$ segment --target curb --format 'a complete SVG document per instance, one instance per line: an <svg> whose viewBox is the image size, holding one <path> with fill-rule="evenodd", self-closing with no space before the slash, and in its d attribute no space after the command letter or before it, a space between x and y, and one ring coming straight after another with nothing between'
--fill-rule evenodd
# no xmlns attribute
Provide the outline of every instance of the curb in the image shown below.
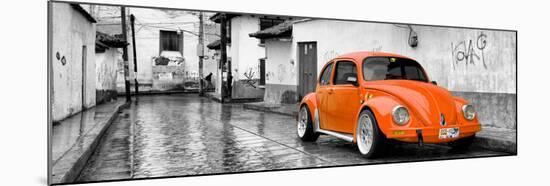
<svg viewBox="0 0 550 186"><path fill-rule="evenodd" d="M292 113L277 111L279 110L275 109L279 107L268 107L260 106L252 104L245 104L247 103L243 104L243 108L253 110L266 112L278 114L287 116L296 117L297 119L298 113L299 112L292 112Z"/></svg>
<svg viewBox="0 0 550 186"><path fill-rule="evenodd" d="M49 184L57 184L74 183L80 174L80 173L95 150L99 144L100 140L116 118L121 110L128 107L130 104L130 102L126 102L118 106L112 114L111 114L105 124L101 127L97 126L90 130L85 136L96 136L90 141L84 138L79 139L75 144L80 144L83 146L85 146L83 151L81 148L71 147L67 152L60 160L58 164L52 166L52 170L51 181Z"/></svg>
<svg viewBox="0 0 550 186"><path fill-rule="evenodd" d="M263 101L263 98L233 98L231 99L225 99L223 102L224 103L234 103L238 104L245 103L250 103L259 102ZM206 93L205 92L204 97L210 99L219 103L222 103L222 101L221 98L215 96L211 94Z"/></svg>

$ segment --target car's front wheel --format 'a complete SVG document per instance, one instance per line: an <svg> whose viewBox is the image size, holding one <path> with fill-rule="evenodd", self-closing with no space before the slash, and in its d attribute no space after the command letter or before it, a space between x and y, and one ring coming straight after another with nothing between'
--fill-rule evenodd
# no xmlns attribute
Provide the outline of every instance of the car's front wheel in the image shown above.
<svg viewBox="0 0 550 186"><path fill-rule="evenodd" d="M311 113L308 108L307 105L305 105L301 107L298 118L297 126L297 130L298 138L299 136L302 141L316 141L319 136L319 133L315 132L313 128L313 121L311 117Z"/></svg>
<svg viewBox="0 0 550 186"><path fill-rule="evenodd" d="M383 150L383 148L385 141L385 137L378 128L376 120L373 114L370 110L363 110L360 114L357 124L356 131L356 142L360 152L365 158L373 158L381 154Z"/></svg>

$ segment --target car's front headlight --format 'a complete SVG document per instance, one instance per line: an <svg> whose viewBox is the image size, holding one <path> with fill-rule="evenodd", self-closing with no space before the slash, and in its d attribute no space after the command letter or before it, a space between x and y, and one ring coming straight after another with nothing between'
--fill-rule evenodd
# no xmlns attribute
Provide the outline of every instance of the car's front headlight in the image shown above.
<svg viewBox="0 0 550 186"><path fill-rule="evenodd" d="M467 104L462 107L462 109L464 118L466 118L468 120L472 120L474 119L476 114L475 111L474 107L471 105Z"/></svg>
<svg viewBox="0 0 550 186"><path fill-rule="evenodd" d="M394 108L392 112L392 117L394 122L399 125L404 125L409 122L410 116L408 110L404 107L400 105L399 105L395 107Z"/></svg>

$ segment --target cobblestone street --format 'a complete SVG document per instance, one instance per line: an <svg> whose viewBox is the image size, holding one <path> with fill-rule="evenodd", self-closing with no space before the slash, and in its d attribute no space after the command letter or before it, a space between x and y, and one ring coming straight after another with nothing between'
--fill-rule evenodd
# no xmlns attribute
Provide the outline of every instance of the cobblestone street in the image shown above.
<svg viewBox="0 0 550 186"><path fill-rule="evenodd" d="M193 94L166 95L146 96L135 98L130 107L122 111L103 137L99 145L79 177L78 182L154 177L175 176L251 171L359 164L364 164L441 159L508 155L504 153L475 148L465 151L454 151L443 145L425 145L422 149L415 144L398 144L382 158L371 160L361 158L355 145L330 136L323 135L315 142L302 142L296 137L294 117L243 109L241 104L221 104Z"/></svg>

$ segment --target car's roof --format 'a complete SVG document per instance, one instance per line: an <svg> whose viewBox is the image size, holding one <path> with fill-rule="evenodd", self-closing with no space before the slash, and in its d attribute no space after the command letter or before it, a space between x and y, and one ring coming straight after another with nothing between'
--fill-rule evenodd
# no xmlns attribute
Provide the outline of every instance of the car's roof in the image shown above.
<svg viewBox="0 0 550 186"><path fill-rule="evenodd" d="M389 57L402 58L414 60L411 58L397 54L383 52L363 51L358 51L360 52L356 52L348 53L343 55L339 55L336 59L341 58L350 58L355 60L356 61L360 62L367 57Z"/></svg>

